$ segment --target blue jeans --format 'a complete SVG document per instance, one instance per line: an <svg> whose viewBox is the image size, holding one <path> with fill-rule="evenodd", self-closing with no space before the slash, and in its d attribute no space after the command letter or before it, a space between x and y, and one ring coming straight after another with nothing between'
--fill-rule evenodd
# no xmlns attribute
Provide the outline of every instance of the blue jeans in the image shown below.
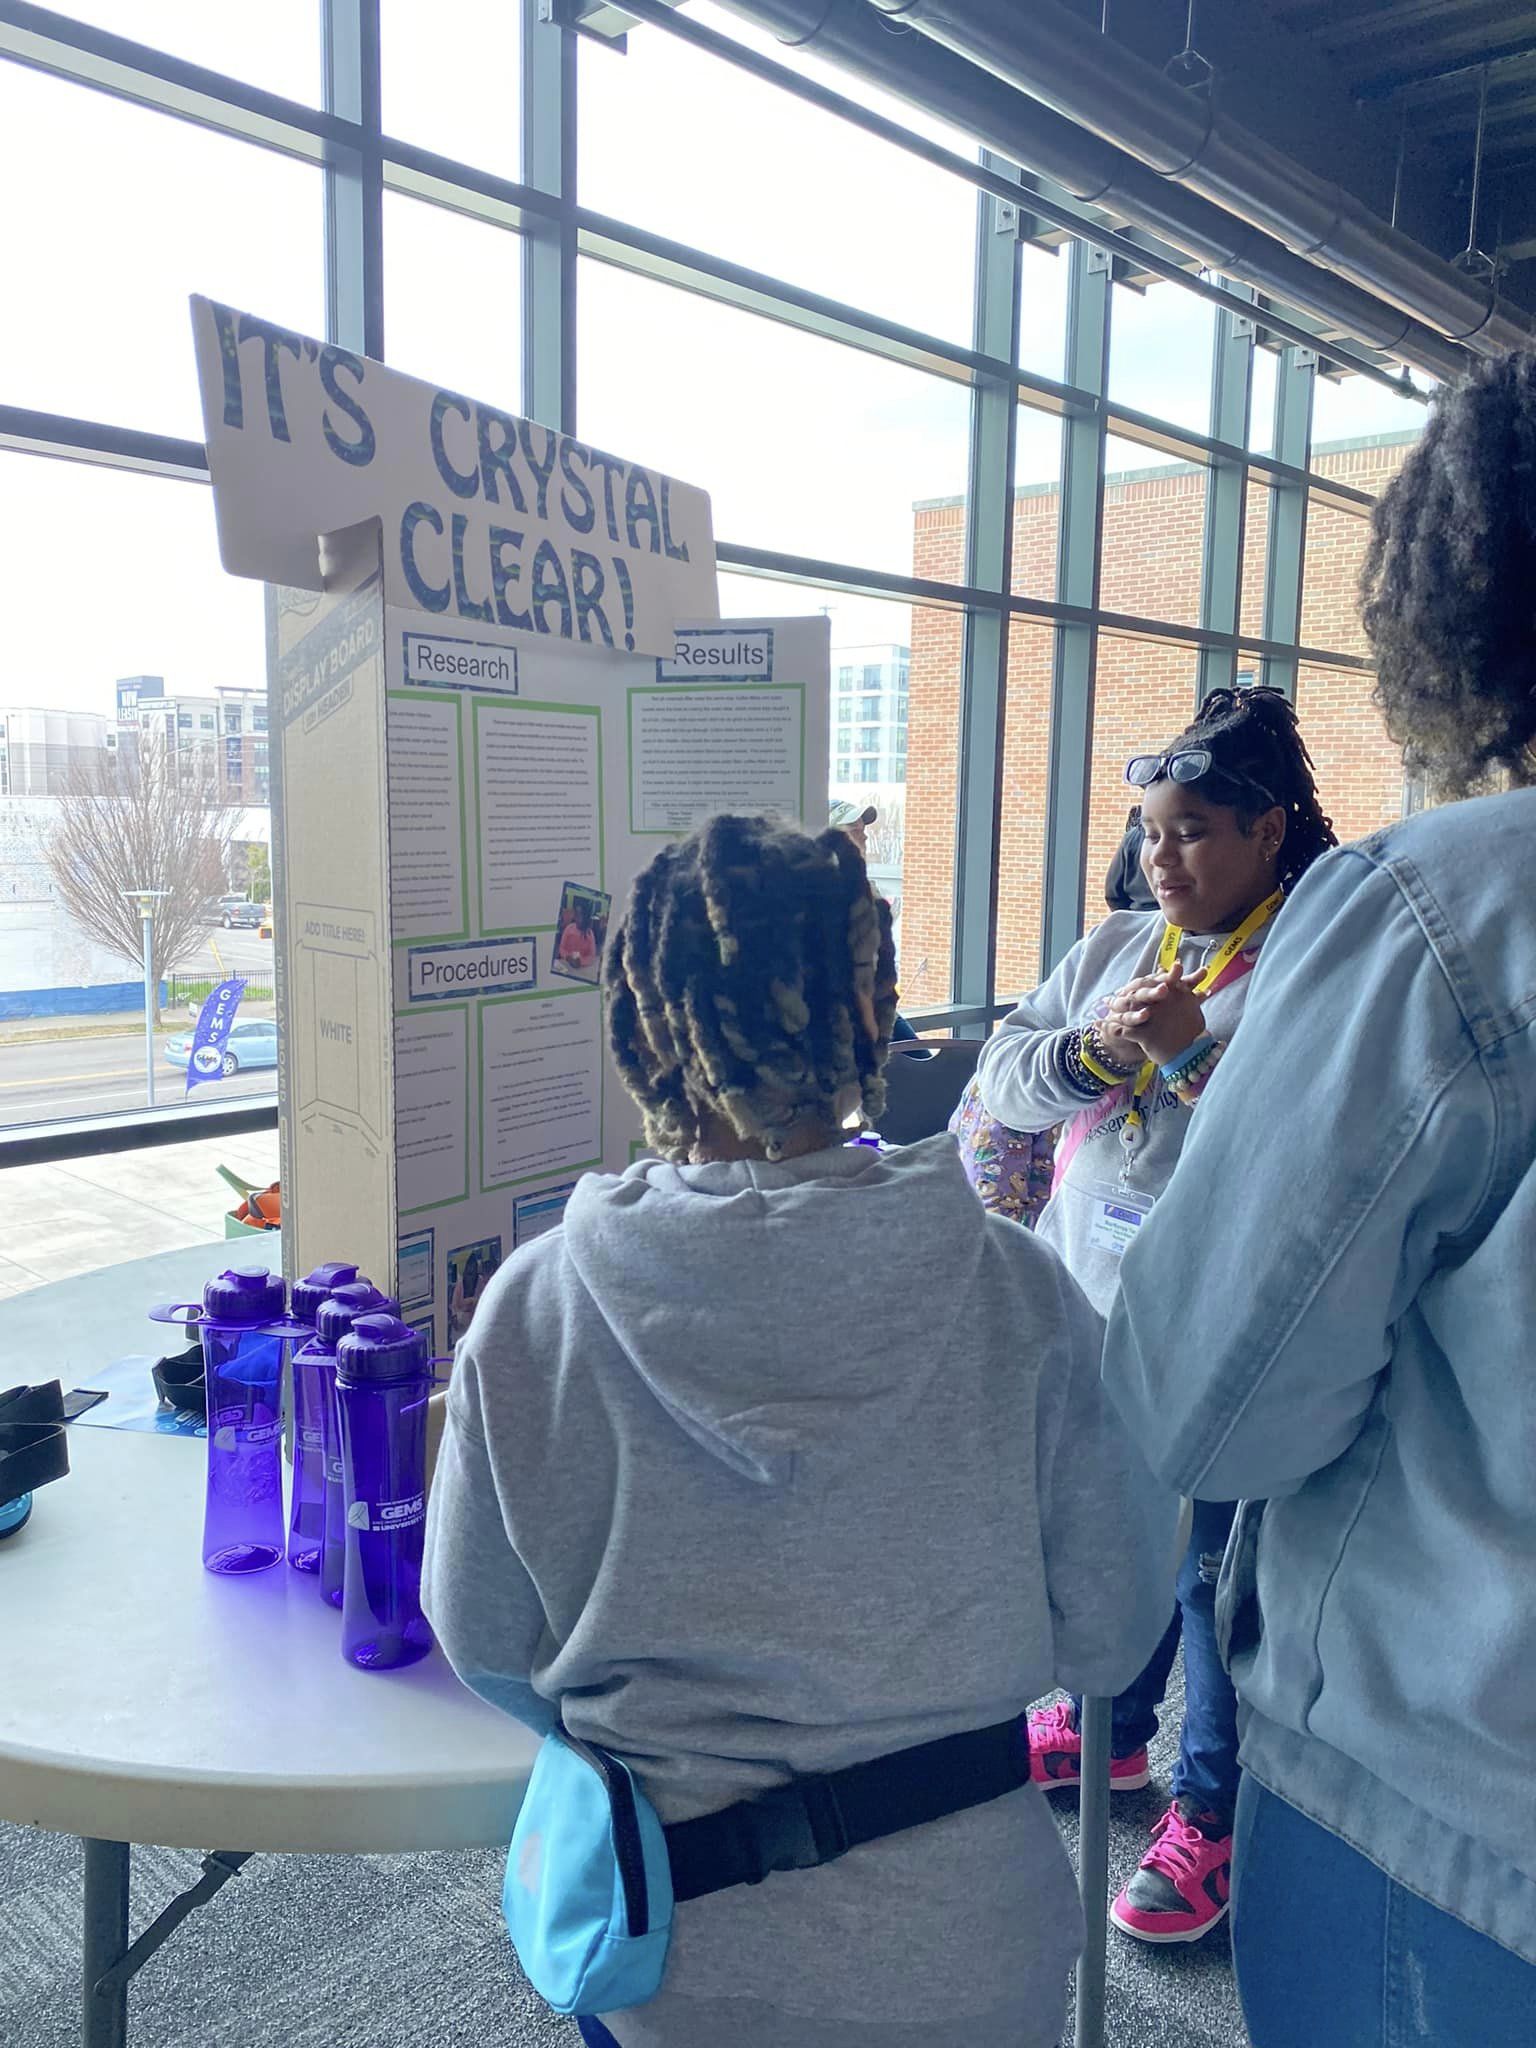
<svg viewBox="0 0 1536 2048"><path fill-rule="evenodd" d="M1320 2048L1320 2044L1347 2043L1350 2048L1530 2048L1536 2011L1536 1966L1394 1882L1358 1851L1247 1777L1237 1803L1231 1934L1239 1993L1253 2048Z"/></svg>
<svg viewBox="0 0 1536 2048"><path fill-rule="evenodd" d="M1237 1505L1196 1501L1193 1510L1189 1545L1176 1583L1176 1609L1163 1638L1139 1677L1113 1701L1111 1747L1117 1758L1144 1748L1158 1730L1158 1714L1181 1638L1184 1651L1185 1707L1179 1752L1172 1779L1173 1796L1189 1795L1225 1819L1234 1811L1240 1777L1235 1693L1218 1654L1215 1626L1215 1600L1218 1576Z"/></svg>

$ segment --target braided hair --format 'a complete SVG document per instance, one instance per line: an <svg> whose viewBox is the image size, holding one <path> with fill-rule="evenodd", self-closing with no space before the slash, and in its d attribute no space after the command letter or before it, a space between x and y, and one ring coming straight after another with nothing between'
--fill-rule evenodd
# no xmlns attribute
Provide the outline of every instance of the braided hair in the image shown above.
<svg viewBox="0 0 1536 2048"><path fill-rule="evenodd" d="M636 879L622 925L609 945L604 970L611 1050L621 1077L642 1111L647 1142L665 1157L687 1161L714 1124L762 1146L769 1160L783 1156L793 1131L816 1122L838 1129L855 1108L871 1123L884 1107L883 1065L897 1010L891 911L869 886L863 857L845 832L833 828L812 837L764 818L722 814L688 839L662 849ZM873 1014L874 1038L863 1020Z"/></svg>
<svg viewBox="0 0 1536 2048"><path fill-rule="evenodd" d="M1461 796L1504 769L1522 783L1536 779L1536 362L1534 351L1482 360L1463 381L1436 394L1423 435L1375 506L1371 541L1360 578L1364 620L1377 662L1376 700L1393 738L1405 748L1410 768L1429 774L1439 795Z"/></svg>
<svg viewBox="0 0 1536 2048"><path fill-rule="evenodd" d="M1288 893L1322 852L1339 844L1331 820L1322 812L1309 752L1301 736L1294 706L1282 692L1267 685L1242 689L1218 688L1206 697L1194 721L1167 750L1204 745L1213 755L1213 769L1191 787L1208 801L1236 810L1245 834L1263 813L1277 805L1286 812L1286 833L1279 857L1278 880Z"/></svg>

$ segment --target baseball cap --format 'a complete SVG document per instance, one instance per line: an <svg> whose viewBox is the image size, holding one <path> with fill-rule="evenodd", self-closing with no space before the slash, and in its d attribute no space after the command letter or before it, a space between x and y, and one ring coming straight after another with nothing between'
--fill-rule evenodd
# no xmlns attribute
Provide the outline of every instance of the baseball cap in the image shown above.
<svg viewBox="0 0 1536 2048"><path fill-rule="evenodd" d="M876 821L878 814L877 808L872 805L861 808L850 801L838 801L831 804L829 811L829 823L832 828L843 829L862 825L866 826Z"/></svg>

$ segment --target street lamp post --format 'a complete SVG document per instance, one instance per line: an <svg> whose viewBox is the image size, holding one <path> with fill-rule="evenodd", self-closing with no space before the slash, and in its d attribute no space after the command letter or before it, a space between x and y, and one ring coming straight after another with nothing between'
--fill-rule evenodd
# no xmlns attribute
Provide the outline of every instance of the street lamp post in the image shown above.
<svg viewBox="0 0 1536 2048"><path fill-rule="evenodd" d="M141 919L142 929L147 1107L155 1107L154 1011L155 1007L153 928L156 903L170 892L164 890L120 890L120 895L136 903Z"/></svg>

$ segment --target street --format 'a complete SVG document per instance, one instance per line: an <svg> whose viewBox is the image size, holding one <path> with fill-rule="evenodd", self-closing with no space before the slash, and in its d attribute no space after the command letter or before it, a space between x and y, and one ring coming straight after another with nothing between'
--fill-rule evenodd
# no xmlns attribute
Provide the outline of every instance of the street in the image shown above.
<svg viewBox="0 0 1536 2048"><path fill-rule="evenodd" d="M81 1019L58 1018L59 1037L0 1043L0 1127L146 1106L143 1026L123 1018L110 1036L80 1035ZM270 987L274 947L254 931L211 927L194 951L177 963L176 972L184 976L247 975ZM165 1041L194 1022L185 1007L165 1009L155 1048L155 1101L159 1108L187 1101L184 1071L173 1066L164 1056ZM197 1085L190 1101L206 1105L239 1097L276 1094L276 1068L261 1068ZM241 1015L271 1016L270 1003L254 1000ZM35 1029L47 1030L48 1019L37 1019Z"/></svg>
<svg viewBox="0 0 1536 2048"><path fill-rule="evenodd" d="M0 1126L146 1106L144 1040L142 1031L119 1035L0 1045ZM210 1105L241 1096L274 1095L277 1087L277 1069L266 1067L199 1084L190 1097L194 1103ZM164 1058L164 1036L156 1036L156 1106L178 1105L186 1100L185 1074Z"/></svg>
<svg viewBox="0 0 1536 2048"><path fill-rule="evenodd" d="M269 982L273 971L274 947L272 940L260 939L254 929L225 929L210 925L204 942L191 954L176 964L176 972L183 974L251 974Z"/></svg>

